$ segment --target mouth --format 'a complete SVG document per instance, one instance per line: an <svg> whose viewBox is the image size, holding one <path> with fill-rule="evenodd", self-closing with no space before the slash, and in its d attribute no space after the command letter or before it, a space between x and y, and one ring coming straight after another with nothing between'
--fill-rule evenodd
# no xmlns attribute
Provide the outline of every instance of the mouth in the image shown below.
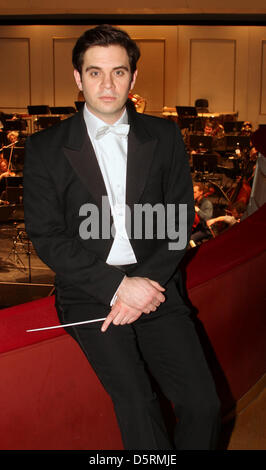
<svg viewBox="0 0 266 470"><path fill-rule="evenodd" d="M116 97L112 96L101 96L98 98L102 101L107 102L112 102L116 100Z"/></svg>

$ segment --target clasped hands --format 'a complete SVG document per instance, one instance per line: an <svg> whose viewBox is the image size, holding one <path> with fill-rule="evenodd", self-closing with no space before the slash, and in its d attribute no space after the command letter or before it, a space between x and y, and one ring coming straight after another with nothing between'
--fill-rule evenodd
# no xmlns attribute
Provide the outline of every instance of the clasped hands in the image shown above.
<svg viewBox="0 0 266 470"><path fill-rule="evenodd" d="M111 323L115 325L123 325L132 323L140 317L142 313L148 314L153 311L155 311L160 304L165 301L165 297L162 292L166 290L159 283L148 278L136 277L125 277L118 288L116 300L110 312L106 318L100 331L105 332Z"/></svg>

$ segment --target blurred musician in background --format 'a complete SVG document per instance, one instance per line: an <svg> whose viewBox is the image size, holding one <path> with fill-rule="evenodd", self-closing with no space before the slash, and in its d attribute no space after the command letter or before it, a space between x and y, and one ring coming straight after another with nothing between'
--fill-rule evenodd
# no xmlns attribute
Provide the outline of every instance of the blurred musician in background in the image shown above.
<svg viewBox="0 0 266 470"><path fill-rule="evenodd" d="M211 237L211 234L206 223L212 217L213 213L213 206L212 202L208 198L204 196L204 187L203 183L199 182L195 182L193 186L195 205L195 220L193 226L191 240L198 242L204 239Z"/></svg>
<svg viewBox="0 0 266 470"><path fill-rule="evenodd" d="M242 201L238 201L240 202L237 202L231 206L231 210L225 210L226 214L215 218L210 219L206 221L207 226L210 227L215 224L219 222L223 222L229 226L230 227L240 222L242 217L246 210L246 203L245 205Z"/></svg>
<svg viewBox="0 0 266 470"><path fill-rule="evenodd" d="M9 144L13 144L15 146L16 142L17 144L19 140L19 132L17 131L11 131L7 133L7 139L9 143Z"/></svg>
<svg viewBox="0 0 266 470"><path fill-rule="evenodd" d="M145 111L146 105L146 100L142 97L140 95L136 94L129 93L128 96L128 100L130 100L134 105L135 109L138 113L142 113Z"/></svg>
<svg viewBox="0 0 266 470"><path fill-rule="evenodd" d="M3 153L0 148L0 204L9 204L9 203L6 199L6 185L5 178L11 176L15 176L15 173L11 172L8 168L8 164L7 160L3 157Z"/></svg>
<svg viewBox="0 0 266 470"><path fill-rule="evenodd" d="M249 121L245 121L243 124L243 125L241 129L240 135L249 136L253 135L252 134L252 125Z"/></svg>
<svg viewBox="0 0 266 470"><path fill-rule="evenodd" d="M212 119L214 120L208 119L210 120L206 120L204 128L204 135L214 137L218 139L223 138L225 134L224 129L224 127L216 120L218 119Z"/></svg>
<svg viewBox="0 0 266 470"><path fill-rule="evenodd" d="M245 173L247 181L250 185L252 187L255 170L258 156L258 152L256 148L253 146L252 146L249 152L249 158L246 164Z"/></svg>
<svg viewBox="0 0 266 470"><path fill-rule="evenodd" d="M4 145L5 141L4 142L5 133L4 135L5 123L5 116L3 112L1 110L0 113L0 148Z"/></svg>

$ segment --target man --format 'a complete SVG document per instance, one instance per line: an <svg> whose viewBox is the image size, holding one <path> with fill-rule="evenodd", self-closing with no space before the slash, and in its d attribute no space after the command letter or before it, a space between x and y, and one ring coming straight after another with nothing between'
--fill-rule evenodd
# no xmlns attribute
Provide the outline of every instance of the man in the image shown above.
<svg viewBox="0 0 266 470"><path fill-rule="evenodd" d="M211 234L209 230L206 222L212 217L213 213L213 207L212 203L208 198L204 197L204 186L202 182L198 182L194 184L193 188L195 204L195 211L196 215L195 220L193 231L191 238L194 242L198 242L204 239L207 239L211 237Z"/></svg>
<svg viewBox="0 0 266 470"><path fill-rule="evenodd" d="M187 229L189 233L194 217L192 186L188 163L180 133L174 123L137 113L126 106L129 90L133 88L137 75L136 64L140 54L137 46L125 32L107 25L103 25L85 32L77 42L73 52L74 75L78 87L83 93L85 100L84 109L73 117L52 128L32 136L28 139L24 177L25 193L24 197L26 229L39 255L56 273L56 306L61 323L103 318L103 321L67 328L68 332L76 339L105 388L112 398L125 449L206 449L215 447L217 435L217 418L219 405L214 387L189 314L180 293L181 289L177 267L184 253L187 239L183 240L183 250L169 250L173 236L162 237L158 225L162 221L151 215L155 222L151 237L145 237L146 226L152 222L149 217L143 227L135 221L135 209L161 204L162 208L174 207L176 211L176 231L182 233L179 225L179 204L187 204ZM173 443L169 441L156 396L149 378L150 372L164 393L173 403L179 420ZM105 235L113 222L112 237Z"/></svg>
<svg viewBox="0 0 266 470"><path fill-rule="evenodd" d="M224 215L216 217L217 218L208 219L206 223L208 227L212 226L218 222L222 222L226 223L229 227L231 227L240 222L247 208L245 204L241 201L240 201L233 204L230 213L232 214L230 215L227 213Z"/></svg>

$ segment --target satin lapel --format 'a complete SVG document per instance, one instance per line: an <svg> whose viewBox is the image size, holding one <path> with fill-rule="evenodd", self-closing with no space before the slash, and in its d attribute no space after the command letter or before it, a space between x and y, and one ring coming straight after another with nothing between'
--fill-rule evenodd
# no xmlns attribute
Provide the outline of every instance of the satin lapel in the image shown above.
<svg viewBox="0 0 266 470"><path fill-rule="evenodd" d="M148 179L151 166L154 154L154 151L157 141L156 137L148 134L143 126L143 123L139 121L137 115L135 116L131 116L130 121L130 130L128 138L127 176L126 183L126 202L129 207L133 208L133 205L138 202L144 189L146 183Z"/></svg>
<svg viewBox="0 0 266 470"><path fill-rule="evenodd" d="M97 203L98 207L101 207L102 203L102 196L107 196L107 192L92 144L88 136L86 127L82 113L79 115L76 120L73 120L68 142L63 149L66 157L83 184L86 187Z"/></svg>

